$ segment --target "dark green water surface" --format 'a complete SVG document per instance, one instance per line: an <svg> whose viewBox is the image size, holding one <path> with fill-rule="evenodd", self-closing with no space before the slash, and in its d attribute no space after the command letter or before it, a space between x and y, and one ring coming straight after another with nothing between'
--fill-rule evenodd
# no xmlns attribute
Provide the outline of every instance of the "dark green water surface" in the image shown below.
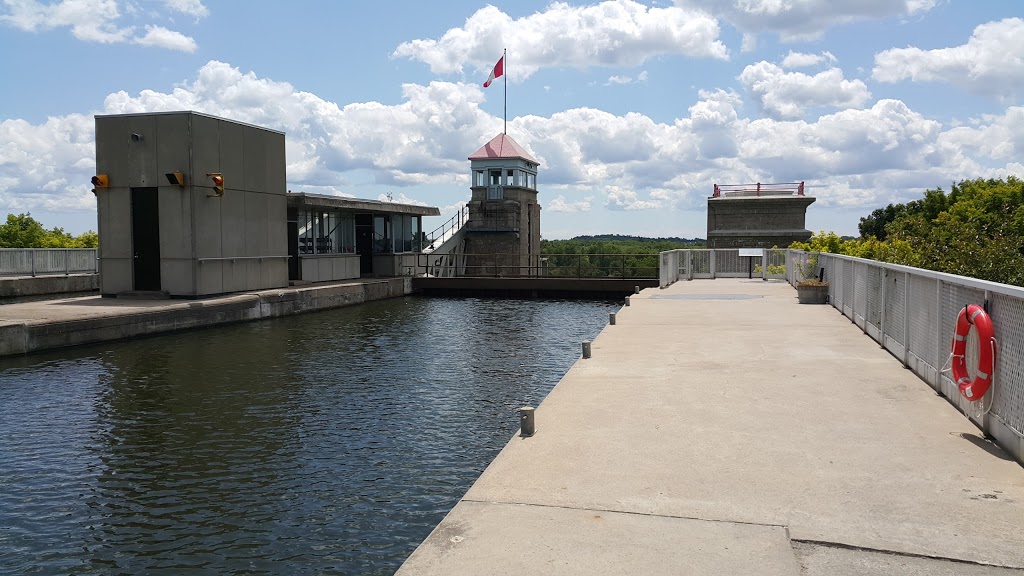
<svg viewBox="0 0 1024 576"><path fill-rule="evenodd" d="M518 428L517 407L538 404L579 355L580 341L597 335L616 305L598 302L437 299L409 297L313 314L0 360L0 574L391 574L444 516Z"/></svg>

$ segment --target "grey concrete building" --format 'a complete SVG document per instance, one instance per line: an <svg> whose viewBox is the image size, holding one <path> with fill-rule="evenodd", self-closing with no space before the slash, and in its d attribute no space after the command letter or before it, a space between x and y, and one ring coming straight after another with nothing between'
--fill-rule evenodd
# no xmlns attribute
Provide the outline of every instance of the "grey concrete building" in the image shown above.
<svg viewBox="0 0 1024 576"><path fill-rule="evenodd" d="M784 248L796 241L806 241L813 234L805 228L806 211L816 198L804 195L804 182L788 184L715 185L713 196L707 199L707 248Z"/></svg>
<svg viewBox="0 0 1024 576"><path fill-rule="evenodd" d="M96 116L96 142L98 222L101 294L110 296L133 291L151 291L186 297L288 286L286 207L285 142L284 133L193 112L170 112ZM218 175L223 191L216 188Z"/></svg>
<svg viewBox="0 0 1024 576"><path fill-rule="evenodd" d="M505 275L512 276L539 274L540 236L540 207L537 201L537 171L539 163L506 133L498 135L469 157L471 173L471 199L469 203L469 219L465 226L464 250L466 254L465 275Z"/></svg>
<svg viewBox="0 0 1024 576"><path fill-rule="evenodd" d="M100 292L107 297L147 291L174 297L196 297L235 292L286 287L291 282L320 282L372 276L413 276L423 240L421 217L440 214L437 208L310 194L290 194L286 189L285 136L280 132L194 112L175 112L95 116L97 176L93 179L98 209Z"/></svg>

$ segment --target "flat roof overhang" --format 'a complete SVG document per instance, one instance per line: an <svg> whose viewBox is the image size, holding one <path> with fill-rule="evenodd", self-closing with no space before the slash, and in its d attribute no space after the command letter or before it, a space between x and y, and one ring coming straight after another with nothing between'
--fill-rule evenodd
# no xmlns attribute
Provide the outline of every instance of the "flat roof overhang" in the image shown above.
<svg viewBox="0 0 1024 576"><path fill-rule="evenodd" d="M334 208L356 212L366 212L384 214L394 214L428 216L440 216L439 208L430 206L423 206L337 196L288 192L287 197L289 206L313 208Z"/></svg>

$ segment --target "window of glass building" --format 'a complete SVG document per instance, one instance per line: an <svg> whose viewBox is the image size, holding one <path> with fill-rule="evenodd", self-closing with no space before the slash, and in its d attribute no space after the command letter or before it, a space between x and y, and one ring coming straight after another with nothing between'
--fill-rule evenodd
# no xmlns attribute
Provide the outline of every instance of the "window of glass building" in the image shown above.
<svg viewBox="0 0 1024 576"><path fill-rule="evenodd" d="M304 210L299 212L298 218L299 234L299 253L305 255L355 253L355 230L354 219L352 215L332 211L312 210Z"/></svg>
<svg viewBox="0 0 1024 576"><path fill-rule="evenodd" d="M394 251L393 242L393 230L389 216L380 216L374 216L374 253L391 253Z"/></svg>

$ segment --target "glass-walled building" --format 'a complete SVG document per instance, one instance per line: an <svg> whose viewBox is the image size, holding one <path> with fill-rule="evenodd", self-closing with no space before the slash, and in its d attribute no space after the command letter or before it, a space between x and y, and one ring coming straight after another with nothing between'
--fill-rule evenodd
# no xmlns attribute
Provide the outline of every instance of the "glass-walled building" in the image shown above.
<svg viewBox="0 0 1024 576"><path fill-rule="evenodd" d="M374 276L378 277L412 275L416 265L416 255L421 251L424 236L422 232L422 217L439 215L438 208L341 197L288 192L289 280L316 282Z"/></svg>

